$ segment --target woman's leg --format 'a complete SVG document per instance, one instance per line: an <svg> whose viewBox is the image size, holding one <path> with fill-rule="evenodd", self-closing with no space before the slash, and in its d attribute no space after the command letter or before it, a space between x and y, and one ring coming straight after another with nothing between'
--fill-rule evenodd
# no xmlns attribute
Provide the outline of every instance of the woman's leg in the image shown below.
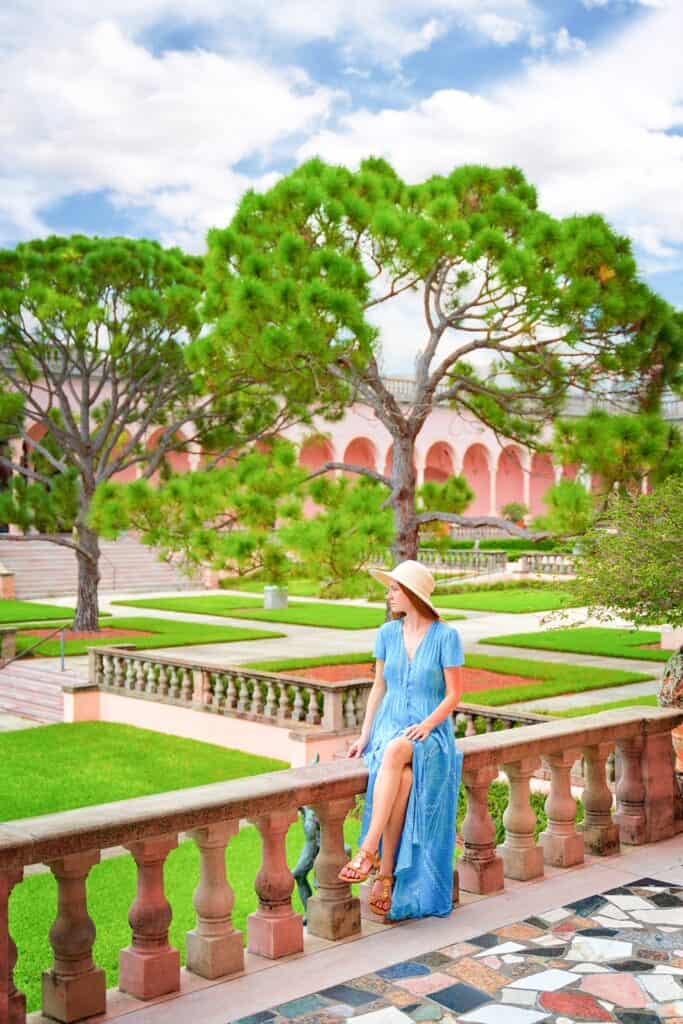
<svg viewBox="0 0 683 1024"><path fill-rule="evenodd" d="M413 773L411 765L405 765L402 771L399 789L393 808L382 837L382 853L379 874L386 876L393 875L396 855L404 824L406 811L409 800L413 782ZM382 898L382 882L375 882L371 895L376 904L385 911L389 911L391 900Z"/></svg>

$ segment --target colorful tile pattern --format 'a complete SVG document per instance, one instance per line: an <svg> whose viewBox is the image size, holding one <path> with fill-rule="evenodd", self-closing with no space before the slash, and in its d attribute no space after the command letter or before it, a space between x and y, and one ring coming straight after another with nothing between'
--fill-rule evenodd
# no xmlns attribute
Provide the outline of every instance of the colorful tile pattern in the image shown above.
<svg viewBox="0 0 683 1024"><path fill-rule="evenodd" d="M241 1019L237 1024L397 1024L424 1022L487 1024L567 1024L607 1022L618 1024L683 1024L683 887L643 877L630 885L616 888L501 928L385 968Z"/></svg>

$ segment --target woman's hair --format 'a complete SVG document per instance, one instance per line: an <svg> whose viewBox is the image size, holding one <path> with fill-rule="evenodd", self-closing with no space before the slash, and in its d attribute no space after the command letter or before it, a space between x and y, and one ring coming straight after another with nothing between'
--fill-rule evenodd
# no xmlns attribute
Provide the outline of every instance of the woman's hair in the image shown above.
<svg viewBox="0 0 683 1024"><path fill-rule="evenodd" d="M417 610L419 614L429 619L434 620L438 619L439 615L428 605L402 584L398 583L398 585L402 591L408 598L413 607ZM402 618L405 616L405 612L398 612L395 617Z"/></svg>

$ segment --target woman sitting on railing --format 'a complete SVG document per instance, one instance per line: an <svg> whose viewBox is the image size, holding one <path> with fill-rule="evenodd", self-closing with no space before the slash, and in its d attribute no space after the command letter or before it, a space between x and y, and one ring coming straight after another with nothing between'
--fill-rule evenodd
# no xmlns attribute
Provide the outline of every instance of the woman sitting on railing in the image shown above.
<svg viewBox="0 0 683 1024"><path fill-rule="evenodd" d="M428 569L411 560L399 564L391 573L373 569L373 576L389 586L389 605L396 618L380 627L375 647L376 671L359 739L349 748L349 757L364 756L369 772L359 851L344 867L338 877L351 883L365 880L374 868L380 868L369 899L372 909L390 920L431 915L445 916L452 911L454 850L457 802L464 756L456 749L452 716L461 696L463 653L459 633L442 621L430 600L435 581Z"/></svg>

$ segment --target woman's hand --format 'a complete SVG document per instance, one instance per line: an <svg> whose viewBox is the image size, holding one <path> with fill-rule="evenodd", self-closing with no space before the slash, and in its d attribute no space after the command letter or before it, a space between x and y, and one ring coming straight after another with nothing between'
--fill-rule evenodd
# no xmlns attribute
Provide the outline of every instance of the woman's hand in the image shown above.
<svg viewBox="0 0 683 1024"><path fill-rule="evenodd" d="M411 740L423 740L428 737L432 730L430 726L423 722L410 726L405 730L404 735Z"/></svg>
<svg viewBox="0 0 683 1024"><path fill-rule="evenodd" d="M368 742L368 738L363 735L361 735L357 740L352 743L347 752L347 757L357 757L361 756Z"/></svg>

